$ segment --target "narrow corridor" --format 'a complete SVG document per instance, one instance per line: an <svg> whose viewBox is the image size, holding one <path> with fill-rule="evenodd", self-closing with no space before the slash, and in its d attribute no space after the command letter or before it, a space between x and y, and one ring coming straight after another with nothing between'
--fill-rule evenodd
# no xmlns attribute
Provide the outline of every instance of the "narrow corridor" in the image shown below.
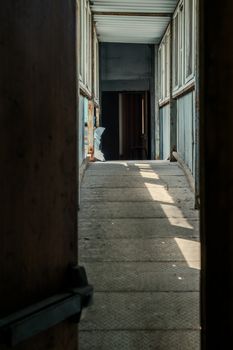
<svg viewBox="0 0 233 350"><path fill-rule="evenodd" d="M91 283L95 286L94 304L88 310L80 325L80 350L125 350L143 350L150 349L173 350L199 350L199 245L198 212L194 209L194 197L189 187L183 172L176 163L166 161L128 162L117 162L95 163L90 164L84 176L81 193L81 207L79 215L79 264L85 266Z"/></svg>
<svg viewBox="0 0 233 350"><path fill-rule="evenodd" d="M233 1L226 0L221 8L219 2L207 0L49 0L1 1L0 20L0 47L1 173L0 308L0 349L43 350L222 350L233 349L233 166L230 157L233 151L233 51L230 38L233 34ZM199 231L199 212L193 208L200 208L200 236ZM93 305L87 305L93 293ZM184 175L183 169L191 186L191 191Z"/></svg>

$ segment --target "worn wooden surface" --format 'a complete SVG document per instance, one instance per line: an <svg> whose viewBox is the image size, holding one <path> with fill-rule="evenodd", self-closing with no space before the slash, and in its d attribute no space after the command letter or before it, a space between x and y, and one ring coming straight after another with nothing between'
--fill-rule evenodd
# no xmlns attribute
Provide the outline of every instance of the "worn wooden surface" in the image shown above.
<svg viewBox="0 0 233 350"><path fill-rule="evenodd" d="M65 275L68 264L76 262L77 257L76 180L76 66L75 43L75 0L23 0L19 1L9 0L0 3L0 117L0 133L1 145L0 149L1 169L0 175L1 195L0 292L0 315L5 315L57 293L65 287ZM64 323L30 340L17 347L21 349L70 349L76 349L76 327Z"/></svg>

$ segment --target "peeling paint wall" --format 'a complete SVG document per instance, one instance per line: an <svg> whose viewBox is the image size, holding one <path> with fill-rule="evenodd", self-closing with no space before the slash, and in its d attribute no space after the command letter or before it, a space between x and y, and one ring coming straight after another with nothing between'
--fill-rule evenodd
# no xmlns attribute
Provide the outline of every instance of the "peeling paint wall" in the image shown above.
<svg viewBox="0 0 233 350"><path fill-rule="evenodd" d="M177 148L178 152L182 157L186 164L189 168L195 177L195 148L194 150L195 144L195 108L194 104L195 98L195 94L196 93L192 92L182 97L177 100Z"/></svg>
<svg viewBox="0 0 233 350"><path fill-rule="evenodd" d="M87 98L80 95L79 102L79 162L80 166L81 166L88 153L88 100Z"/></svg>

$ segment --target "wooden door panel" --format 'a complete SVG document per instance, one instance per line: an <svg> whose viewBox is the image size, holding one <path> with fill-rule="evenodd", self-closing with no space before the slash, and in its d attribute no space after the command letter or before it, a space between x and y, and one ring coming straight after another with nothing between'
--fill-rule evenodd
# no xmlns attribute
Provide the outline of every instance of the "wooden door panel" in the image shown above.
<svg viewBox="0 0 233 350"><path fill-rule="evenodd" d="M147 115L145 93L122 93L123 130L123 159L136 160L147 159L148 149L148 143L147 126L148 122L147 119Z"/></svg>
<svg viewBox="0 0 233 350"><path fill-rule="evenodd" d="M1 214L0 275L0 309L1 317L32 304L59 292L65 288L67 266L77 262L77 178L76 161L77 157L76 118L77 103L76 98L76 55L75 51L76 41L76 7L75 0L23 0L19 1L9 0L1 2L0 9L0 73L0 91L1 99L0 104L1 142L0 155L2 167L0 178L2 186L1 197L2 205ZM77 326L65 322L17 346L18 349L57 349L77 349Z"/></svg>

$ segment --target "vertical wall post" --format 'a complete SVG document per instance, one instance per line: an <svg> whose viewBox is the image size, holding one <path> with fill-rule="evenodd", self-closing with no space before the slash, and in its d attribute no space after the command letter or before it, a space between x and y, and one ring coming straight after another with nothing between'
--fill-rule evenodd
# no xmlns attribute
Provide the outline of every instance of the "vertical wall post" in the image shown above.
<svg viewBox="0 0 233 350"><path fill-rule="evenodd" d="M195 16L196 20L195 27L195 35L196 39L195 48L195 126L194 124L195 130L195 151L194 155L195 159L194 158L195 164L195 175L194 173L195 181L195 208L198 209L200 208L200 164L199 166L200 158L199 154L200 152L199 146L200 142L200 132L199 134L200 123L199 118L200 120L200 72L199 74L200 66L200 59L199 55L200 51L200 33L199 28L200 24L199 13L199 0L196 0Z"/></svg>
<svg viewBox="0 0 233 350"><path fill-rule="evenodd" d="M150 95L151 93L150 100L150 134L148 135L150 138L150 157L153 161L154 160L156 156L156 104L156 100L155 96L157 92L155 89L155 78L156 80L155 73L155 68L156 70L155 63L154 46L151 45L150 50L151 48L151 69L150 90Z"/></svg>
<svg viewBox="0 0 233 350"><path fill-rule="evenodd" d="M172 18L170 25L170 161L176 161L172 153L173 151L177 151L177 100L173 98L173 20Z"/></svg>
<svg viewBox="0 0 233 350"><path fill-rule="evenodd" d="M155 45L154 48L154 55L155 59L154 64L154 73L155 81L154 79L155 91L155 159L160 159L160 128L159 109L159 84L158 77L159 79L158 68L158 45Z"/></svg>

